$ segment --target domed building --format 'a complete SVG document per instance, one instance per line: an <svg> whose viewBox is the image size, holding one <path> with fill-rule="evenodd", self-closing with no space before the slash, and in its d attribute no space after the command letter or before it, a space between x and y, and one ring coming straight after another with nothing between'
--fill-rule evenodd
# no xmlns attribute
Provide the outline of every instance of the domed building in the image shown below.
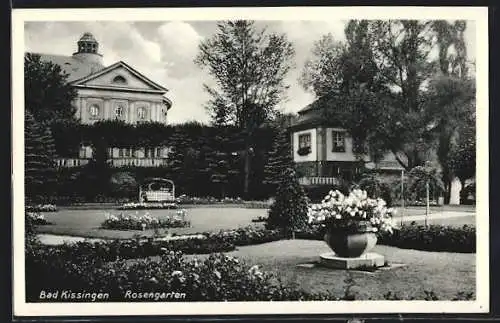
<svg viewBox="0 0 500 323"><path fill-rule="evenodd" d="M77 109L76 116L83 124L91 124L97 121L118 119L131 124L142 122L156 122L167 124L168 118L168 112L172 105L171 101L166 97L167 89L151 80L123 61L119 61L109 66L103 65L103 56L99 52L99 43L91 33L85 32L76 43L78 49L70 56L34 53L40 56L42 60L51 62L60 66L62 70L68 74L68 82L77 90L77 97L74 102ZM114 166L159 166L164 164L168 149L163 146L156 149L127 149L109 148L109 156ZM66 158L58 160L59 166L79 166L88 162L92 155L92 151L89 146L82 145L79 158Z"/></svg>

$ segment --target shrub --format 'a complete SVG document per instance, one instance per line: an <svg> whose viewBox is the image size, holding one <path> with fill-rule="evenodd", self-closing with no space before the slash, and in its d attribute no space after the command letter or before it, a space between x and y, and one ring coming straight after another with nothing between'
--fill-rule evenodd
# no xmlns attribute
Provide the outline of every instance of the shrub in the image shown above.
<svg viewBox="0 0 500 323"><path fill-rule="evenodd" d="M119 216L108 214L106 220L101 224L101 228L113 230L144 230L148 229L171 228L178 228L187 227L191 224L183 218L185 218L185 210L179 210L177 213L177 217L171 217L164 219L160 219L151 216L147 213L141 216L133 215L124 215L122 212Z"/></svg>
<svg viewBox="0 0 500 323"><path fill-rule="evenodd" d="M354 187L367 191L368 195L372 198L380 198L384 200L387 204L387 205L391 206L393 202L391 191L391 185L388 183L383 181L378 173L373 171L363 173L360 180Z"/></svg>
<svg viewBox="0 0 500 323"><path fill-rule="evenodd" d="M51 204L37 204L39 205L34 205L26 206L26 211L33 212L57 212L57 208L55 205Z"/></svg>
<svg viewBox="0 0 500 323"><path fill-rule="evenodd" d="M267 222L267 217L263 216L258 216L258 217L251 220L254 223Z"/></svg>
<svg viewBox="0 0 500 323"><path fill-rule="evenodd" d="M413 224L411 225L404 225L400 228L394 231L393 235L380 234L378 240L380 244L388 245L408 249L414 249L428 251L440 251L466 253L476 253L476 232L475 227L465 225L459 228L449 226L435 225L426 226Z"/></svg>
<svg viewBox="0 0 500 323"><path fill-rule="evenodd" d="M127 172L118 172L111 175L110 180L110 188L113 195L118 196L132 196L137 193L138 189L138 185L136 179L131 173Z"/></svg>
<svg viewBox="0 0 500 323"><path fill-rule="evenodd" d="M47 221L42 213L38 212L26 212L26 217L32 226L33 225L47 225L51 224L51 223Z"/></svg>
<svg viewBox="0 0 500 323"><path fill-rule="evenodd" d="M26 301L31 302L42 302L39 298L40 292L57 290L88 291L95 293L107 293L108 297L101 299L96 298L95 301L127 301L132 302L153 301L262 301L355 300L356 295L350 292L350 285L347 286L343 295L339 297L330 292L312 293L299 288L297 284L285 284L276 273L262 271L257 265L251 266L236 258L219 254L212 254L204 260L183 258L183 253L165 250L159 259L147 259L132 261L118 261L105 263L101 259L93 257L83 258L78 255L71 262L62 257L52 248L40 246L26 251ZM76 299L61 297L56 302L65 302L92 301L88 298ZM473 298L472 293L461 292L455 299L460 300ZM438 300L438 296L433 291L425 291L425 299ZM126 297L129 292L141 293L141 298L130 299ZM384 294L383 299L401 299L397 294ZM166 292L179 293L177 297L168 296Z"/></svg>
<svg viewBox="0 0 500 323"><path fill-rule="evenodd" d="M159 203L138 203L132 202L130 203L126 203L117 208L120 210L135 210L156 209L178 209L178 205L175 203L169 203L165 202Z"/></svg>
<svg viewBox="0 0 500 323"><path fill-rule="evenodd" d="M305 227L307 224L308 200L302 187L298 181L294 169L287 169L284 175L283 181L279 183L276 196L276 199L270 208L266 227L270 229L274 229L278 228L284 231L287 236L290 233Z"/></svg>
<svg viewBox="0 0 500 323"><path fill-rule="evenodd" d="M476 253L476 237L475 228L470 226L465 225L459 228L449 226L435 225L426 226L412 224L413 225L404 225L398 229L393 230L393 234L379 232L377 244L393 246L400 248L439 252ZM315 240L323 240L325 230L320 226L310 226L296 233L295 237L298 239Z"/></svg>

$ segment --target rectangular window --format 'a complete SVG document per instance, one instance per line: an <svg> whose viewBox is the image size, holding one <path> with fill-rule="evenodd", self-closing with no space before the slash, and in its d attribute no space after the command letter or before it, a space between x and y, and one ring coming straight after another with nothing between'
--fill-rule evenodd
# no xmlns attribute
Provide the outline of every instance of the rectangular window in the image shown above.
<svg viewBox="0 0 500 323"><path fill-rule="evenodd" d="M344 152L346 151L345 144L345 132L341 131L332 131L332 151L335 152Z"/></svg>
<svg viewBox="0 0 500 323"><path fill-rule="evenodd" d="M118 149L118 153L119 153L118 157L121 158L125 157L124 156L124 149Z"/></svg>
<svg viewBox="0 0 500 323"><path fill-rule="evenodd" d="M299 149L302 148L312 147L311 146L311 134L309 133L305 134L298 135L300 136L298 138L299 142Z"/></svg>
<svg viewBox="0 0 500 323"><path fill-rule="evenodd" d="M124 151L124 156L127 157L131 157L131 149L127 148L125 148Z"/></svg>

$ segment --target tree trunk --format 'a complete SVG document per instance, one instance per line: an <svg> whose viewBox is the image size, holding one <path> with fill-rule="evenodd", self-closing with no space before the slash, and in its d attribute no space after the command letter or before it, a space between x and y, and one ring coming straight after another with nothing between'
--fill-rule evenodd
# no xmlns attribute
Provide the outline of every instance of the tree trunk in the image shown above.
<svg viewBox="0 0 500 323"><path fill-rule="evenodd" d="M244 188L243 192L244 196L244 200L249 198L249 182L250 178L251 162L251 156L249 150L249 145L247 144L245 148L245 157L244 176Z"/></svg>
<svg viewBox="0 0 500 323"><path fill-rule="evenodd" d="M460 203L460 199L461 183L458 177L453 177L450 187L450 199L449 204L452 205L459 205Z"/></svg>

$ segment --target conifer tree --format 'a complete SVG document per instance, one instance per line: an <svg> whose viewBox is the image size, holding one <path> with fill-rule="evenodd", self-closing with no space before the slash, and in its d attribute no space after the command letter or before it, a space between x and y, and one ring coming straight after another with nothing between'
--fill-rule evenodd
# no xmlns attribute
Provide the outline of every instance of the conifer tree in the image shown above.
<svg viewBox="0 0 500 323"><path fill-rule="evenodd" d="M55 153L55 145L49 128L37 122L29 111L25 111L25 177L26 197L33 198L37 195L46 195L51 193L55 179L55 167L54 163Z"/></svg>
<svg viewBox="0 0 500 323"><path fill-rule="evenodd" d="M276 200L271 206L269 212L266 227L272 229L280 228L288 236L298 230L304 228L307 224L308 200L306 195L302 187L299 183L295 171L289 167L285 172L282 180L278 185Z"/></svg>
<svg viewBox="0 0 500 323"><path fill-rule="evenodd" d="M168 157L170 164L170 169L175 182L177 186L181 188L181 191L186 192L187 187L186 187L189 183L190 170L187 169L186 162L188 158L189 140L188 136L181 129L177 129L173 134L170 139L170 151Z"/></svg>
<svg viewBox="0 0 500 323"><path fill-rule="evenodd" d="M265 176L264 183L270 184L275 187L283 180L284 172L289 168L294 168L294 165L291 153L291 146L289 134L287 130L280 130L274 138L273 147L268 156L268 160L264 168L264 174Z"/></svg>

